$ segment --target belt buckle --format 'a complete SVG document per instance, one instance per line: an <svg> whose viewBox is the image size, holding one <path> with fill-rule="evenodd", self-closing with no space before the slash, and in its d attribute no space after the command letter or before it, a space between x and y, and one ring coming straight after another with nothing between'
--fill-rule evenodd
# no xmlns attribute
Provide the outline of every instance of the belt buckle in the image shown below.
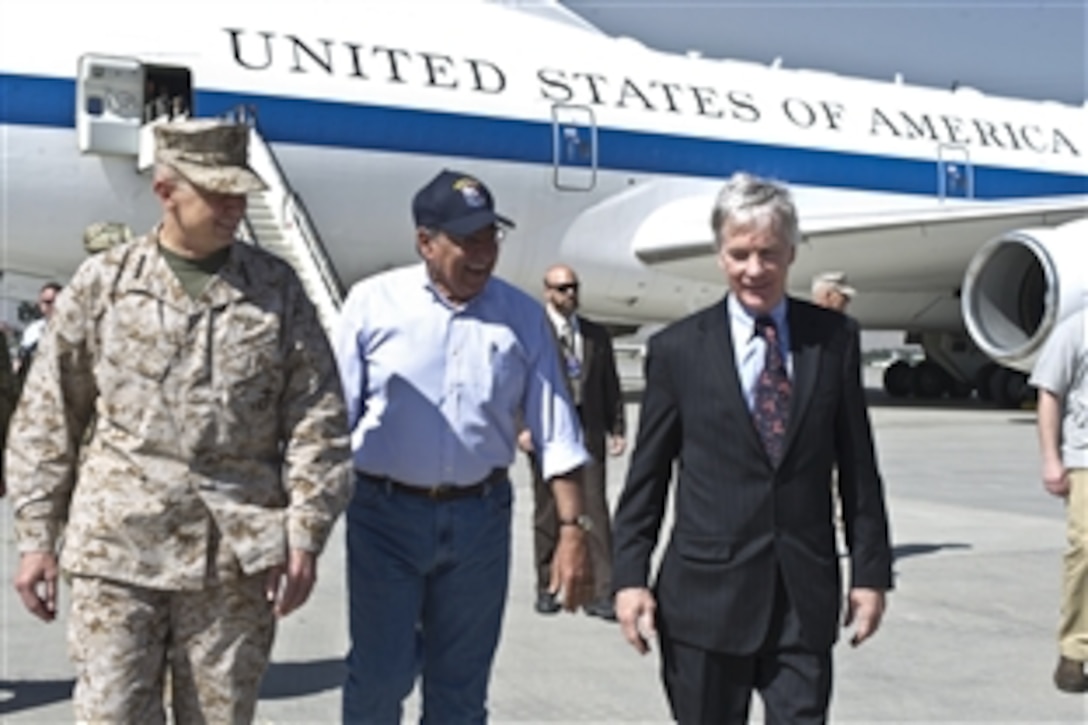
<svg viewBox="0 0 1088 725"><path fill-rule="evenodd" d="M453 488L453 486L446 484L439 484L427 489L427 497L433 500L441 500L447 497L447 495Z"/></svg>

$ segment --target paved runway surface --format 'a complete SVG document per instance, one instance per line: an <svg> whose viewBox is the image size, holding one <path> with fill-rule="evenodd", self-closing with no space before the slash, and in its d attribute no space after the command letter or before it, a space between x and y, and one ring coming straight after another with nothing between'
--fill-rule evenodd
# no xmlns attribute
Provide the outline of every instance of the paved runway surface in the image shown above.
<svg viewBox="0 0 1088 725"><path fill-rule="evenodd" d="M883 630L857 651L842 643L835 650L836 681L831 720L842 723L1087 722L1086 698L1058 693L1049 682L1057 651L1054 638L1064 531L1062 504L1044 493L1039 482L1033 413L966 407L891 404L874 392L871 409L888 495L896 555L896 583ZM665 723L669 716L658 679L656 654L640 658L623 642L615 625L579 614L544 617L533 613L529 477L523 460L512 471L518 497L514 517L515 552L508 609L491 688L492 722ZM309 605L283 622L258 711L259 723L337 722L346 637L342 530L338 530L322 562L319 585ZM8 502L0 504L0 578L0 721L14 723L70 722L71 669L65 653L63 620L44 626L25 612L9 584L15 559ZM608 476L613 500L621 487L627 458L612 460ZM405 721L416 720L415 699L406 708ZM632 428L637 420L637 404L627 409ZM753 722L761 720L758 704L752 710Z"/></svg>

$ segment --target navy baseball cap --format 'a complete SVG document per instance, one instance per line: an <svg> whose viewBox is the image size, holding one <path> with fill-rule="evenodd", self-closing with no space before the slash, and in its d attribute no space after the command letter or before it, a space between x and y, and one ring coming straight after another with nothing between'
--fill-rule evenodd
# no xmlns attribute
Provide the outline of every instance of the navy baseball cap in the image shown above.
<svg viewBox="0 0 1088 725"><path fill-rule="evenodd" d="M493 196L486 186L473 176L446 168L418 192L413 199L412 211L416 226L435 229L459 237L466 237L487 226L496 224L511 228L515 226L511 220L495 212Z"/></svg>

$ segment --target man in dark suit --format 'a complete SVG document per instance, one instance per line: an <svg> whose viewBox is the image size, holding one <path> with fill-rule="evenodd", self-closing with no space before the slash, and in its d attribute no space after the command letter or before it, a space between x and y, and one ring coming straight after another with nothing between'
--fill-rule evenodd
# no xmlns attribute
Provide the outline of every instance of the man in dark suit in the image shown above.
<svg viewBox="0 0 1088 725"><path fill-rule="evenodd" d="M554 592L550 591L550 567L561 526L579 524L586 528L594 583L594 599L584 607L587 614L614 621L611 579L611 524L606 492L605 453L617 456L625 450L625 422L622 394L617 373L611 337L605 328L576 314L579 300L579 280L574 270L559 263L548 269L544 278L546 310L555 332L563 369L566 373L571 396L576 405L583 430L584 444L593 460L583 467L584 519L580 522L562 522L557 519L555 502L549 487L542 479L532 452L532 442L524 432L519 442L529 456L534 482L534 553L537 571L537 596L535 607L540 614L552 614L561 609Z"/></svg>
<svg viewBox="0 0 1088 725"><path fill-rule="evenodd" d="M769 723L825 723L831 690L831 646L837 638L842 594L832 515L831 473L836 465L849 559L849 582L844 626L854 623L854 646L877 631L892 582L888 523L860 376L859 332L847 316L786 296L787 277L800 233L790 193L780 186L742 173L728 180L711 215L718 260L730 287L726 300L671 325L650 340L638 437L615 519L614 589L622 633L640 653L648 650L648 637L659 635L664 683L674 717L681 723L746 723L751 692L760 691ZM651 554L658 538L674 467L677 474L673 528L652 593L648 586Z"/></svg>

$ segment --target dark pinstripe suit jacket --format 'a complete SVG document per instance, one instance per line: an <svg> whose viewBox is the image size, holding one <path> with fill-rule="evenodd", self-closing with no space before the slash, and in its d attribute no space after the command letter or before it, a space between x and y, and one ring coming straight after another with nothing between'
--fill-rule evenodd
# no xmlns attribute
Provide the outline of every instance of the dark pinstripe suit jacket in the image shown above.
<svg viewBox="0 0 1088 725"><path fill-rule="evenodd" d="M855 323L846 316L791 298L787 310L793 370L793 392L784 458L776 470L763 450L742 393L736 366L726 305L722 302L671 325L650 340L638 437L614 523L614 589L648 585L651 554L657 540L676 463L675 520L655 585L661 634L703 649L743 655L755 651L765 638L779 570L800 619L805 643L816 651L828 648L837 637L842 588L833 524L832 471L836 464L850 559L851 586L891 589L891 555L883 494L860 377L859 333Z"/></svg>

